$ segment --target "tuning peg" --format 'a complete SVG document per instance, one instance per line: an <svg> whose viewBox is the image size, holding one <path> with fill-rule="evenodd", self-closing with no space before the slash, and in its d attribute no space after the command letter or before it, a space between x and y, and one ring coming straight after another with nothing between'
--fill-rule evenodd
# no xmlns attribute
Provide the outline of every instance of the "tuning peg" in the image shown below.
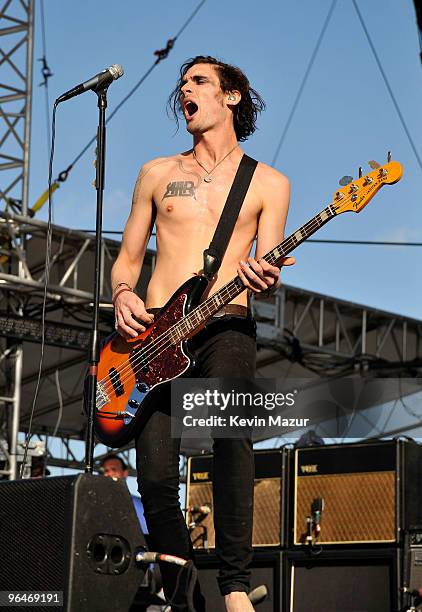
<svg viewBox="0 0 422 612"><path fill-rule="evenodd" d="M391 151L388 151L387 156L387 162L389 163L391 160Z"/></svg>
<svg viewBox="0 0 422 612"><path fill-rule="evenodd" d="M359 166L358 173L358 177L361 178L363 173L363 171L361 166Z"/></svg>
<svg viewBox="0 0 422 612"><path fill-rule="evenodd" d="M344 175L339 181L339 185L341 186L345 186L349 184L353 181L353 177L352 176Z"/></svg>
<svg viewBox="0 0 422 612"><path fill-rule="evenodd" d="M374 160L370 160L368 163L368 164L373 170L378 169L381 165L377 162Z"/></svg>

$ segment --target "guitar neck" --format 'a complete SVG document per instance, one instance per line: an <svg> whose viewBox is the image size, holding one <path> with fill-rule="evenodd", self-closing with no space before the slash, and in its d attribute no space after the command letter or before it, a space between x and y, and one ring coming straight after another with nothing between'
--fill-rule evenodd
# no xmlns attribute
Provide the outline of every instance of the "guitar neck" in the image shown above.
<svg viewBox="0 0 422 612"><path fill-rule="evenodd" d="M198 306L176 324L172 329L172 335L173 339L179 341L193 334L197 328L205 323L224 306L230 302L246 289L239 276L237 276ZM273 266L280 267L284 257L313 234L321 227L337 214L332 204L323 209L323 210L293 233L265 255L263 259Z"/></svg>

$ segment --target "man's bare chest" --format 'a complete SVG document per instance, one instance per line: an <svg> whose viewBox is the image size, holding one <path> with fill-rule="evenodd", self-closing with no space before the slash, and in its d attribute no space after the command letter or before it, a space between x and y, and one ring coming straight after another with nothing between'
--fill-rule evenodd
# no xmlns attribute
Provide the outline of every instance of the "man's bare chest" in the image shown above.
<svg viewBox="0 0 422 612"><path fill-rule="evenodd" d="M198 223L215 226L218 222L222 212L232 185L233 177L229 175L221 175L214 178L209 182L204 181L200 173L173 170L165 176L158 182L154 191L154 202L156 207L157 223L173 224ZM239 216L239 224L250 223L258 218L260 211L260 200L254 190L250 189L244 200Z"/></svg>

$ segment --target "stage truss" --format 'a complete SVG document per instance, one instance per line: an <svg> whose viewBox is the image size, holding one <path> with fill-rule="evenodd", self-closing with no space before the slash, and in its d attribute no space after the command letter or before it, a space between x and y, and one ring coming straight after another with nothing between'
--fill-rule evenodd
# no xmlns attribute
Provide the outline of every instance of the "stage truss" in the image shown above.
<svg viewBox="0 0 422 612"><path fill-rule="evenodd" d="M421 373L421 350L422 322L289 286L283 286L274 297L254 301L253 307L258 329L258 377L318 378L374 374L387 377L414 377ZM74 441L83 441L85 433L85 418L82 406L82 392L90 333L95 244L93 235L53 225L51 267L47 289L46 320L46 343L41 383L32 428L36 438L47 439L50 465L79 469L83 467L83 445L75 445ZM27 432L38 371L40 356L41 321L45 274L45 253L47 226L45 222L4 211L0 216L0 235L3 245L0 269L0 341L1 419L4 439L10 434L16 398L20 401L19 431ZM119 242L104 237L102 247L100 330L104 337L113 330L114 317L111 301L110 270L119 248ZM13 353L15 345L24 347L19 377L10 396L10 373L5 364L7 355ZM143 297L155 262L155 252L148 250L141 279L137 291ZM66 457L59 457L51 441L60 437ZM198 452L201 447L185 446L185 452Z"/></svg>

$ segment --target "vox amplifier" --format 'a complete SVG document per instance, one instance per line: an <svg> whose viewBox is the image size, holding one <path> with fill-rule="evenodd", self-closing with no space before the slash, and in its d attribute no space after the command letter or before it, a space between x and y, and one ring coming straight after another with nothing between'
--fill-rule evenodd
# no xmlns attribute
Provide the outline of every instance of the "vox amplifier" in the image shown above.
<svg viewBox="0 0 422 612"><path fill-rule="evenodd" d="M411 441L391 441L357 444L346 444L297 449L294 453L294 466L292 540L294 546L314 543L325 544L400 543L404 531L420 530L422 523L422 447Z"/></svg>
<svg viewBox="0 0 422 612"><path fill-rule="evenodd" d="M284 526L286 522L285 516L286 510L286 493L288 452L284 450L265 450L254 452L255 463L253 547L274 546L284 546L285 542ZM208 504L213 508L212 482L213 478L213 455L191 457L188 462L187 489L187 507L198 506ZM188 512L186 518L187 524L191 526L191 536L194 548L215 548L215 537L212 511L198 525L192 526L192 515Z"/></svg>

